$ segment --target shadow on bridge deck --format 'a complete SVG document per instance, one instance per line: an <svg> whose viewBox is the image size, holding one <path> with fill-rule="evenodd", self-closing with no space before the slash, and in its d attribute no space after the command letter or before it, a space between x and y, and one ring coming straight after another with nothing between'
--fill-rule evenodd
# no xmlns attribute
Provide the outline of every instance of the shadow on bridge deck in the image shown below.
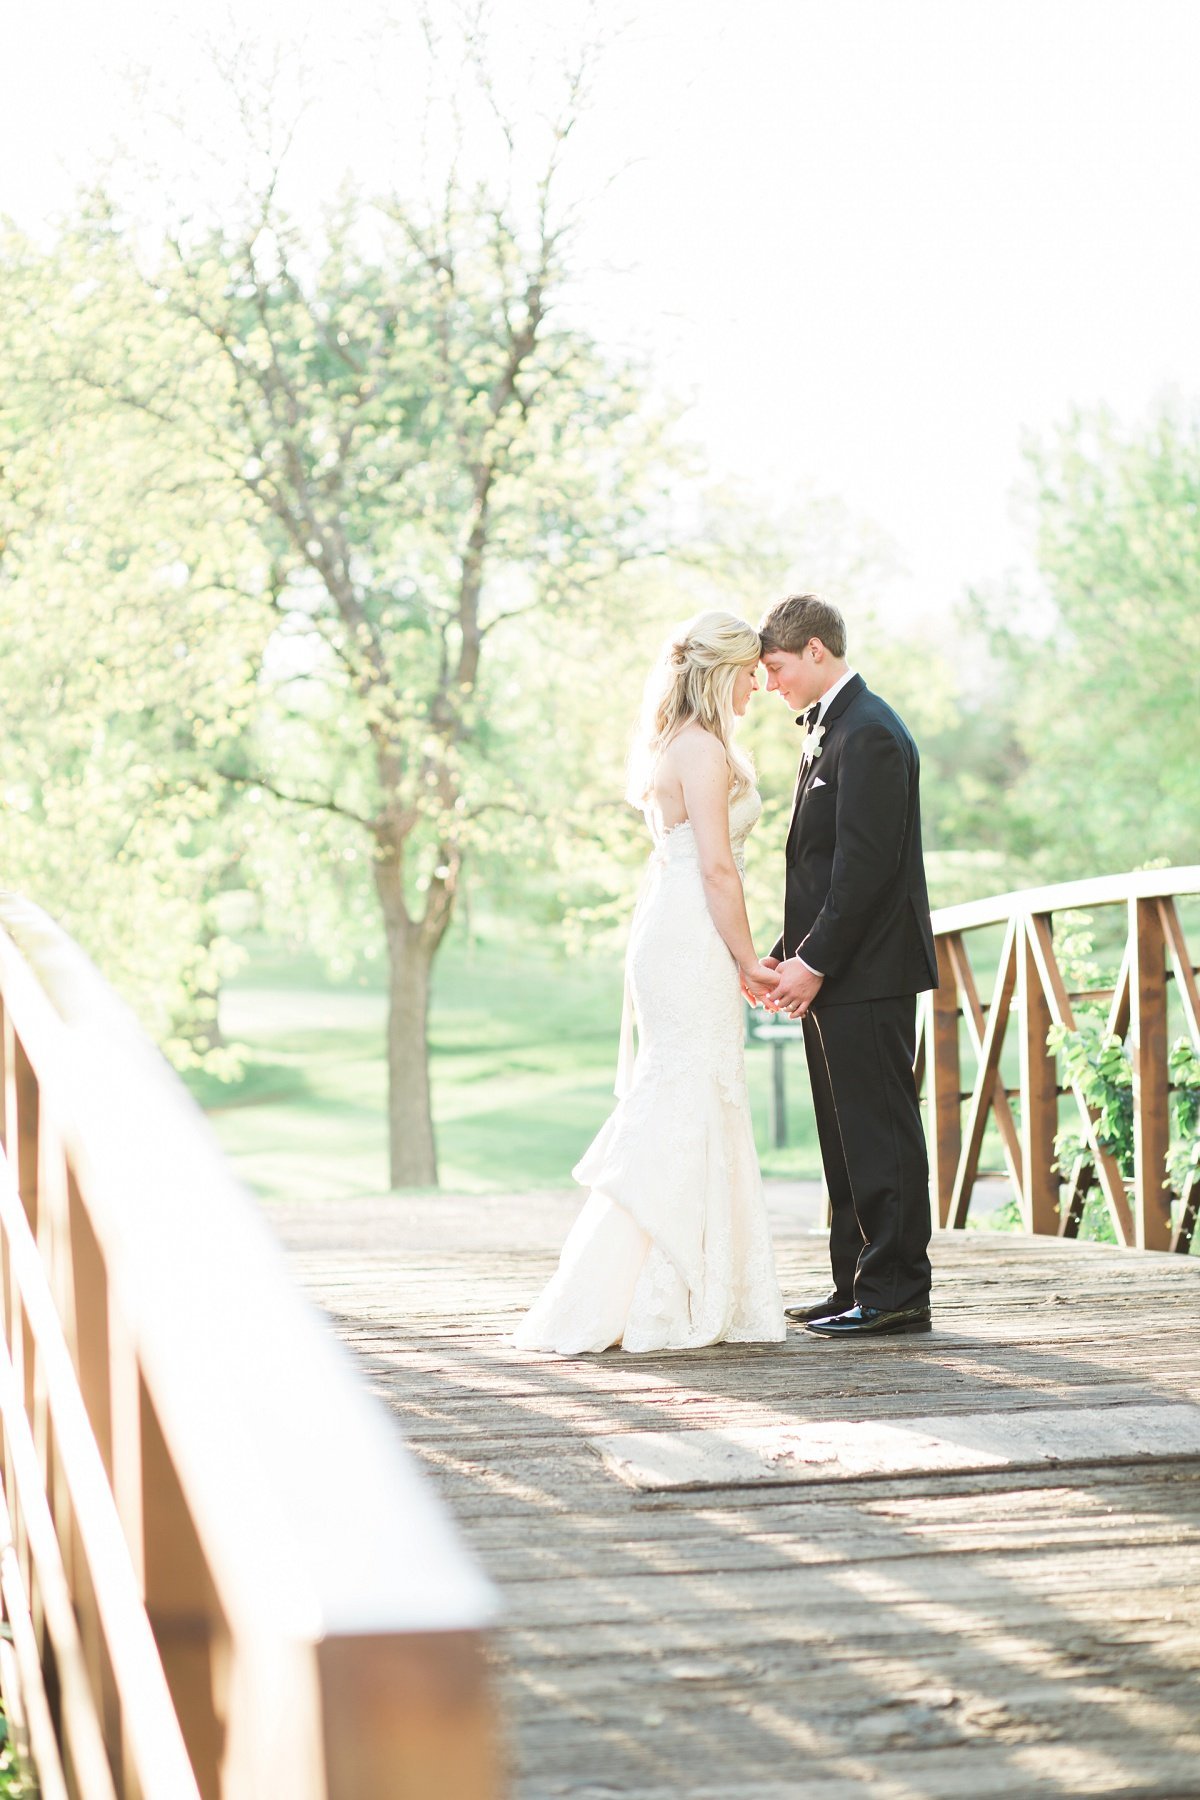
<svg viewBox="0 0 1200 1800"><path fill-rule="evenodd" d="M517 1800L635 1796L637 1800L774 1800L872 1795L904 1800L1085 1795L1200 1795L1200 1459L1163 1455L1134 1460L1111 1453L1103 1421L1117 1408L1200 1402L1200 1260L971 1232L935 1238L935 1333L853 1346L820 1342L796 1329L783 1346L565 1360L513 1352L505 1337L548 1273L578 1197L390 1198L270 1209L301 1279L361 1361L365 1380L387 1401L506 1599L495 1648L508 1712ZM600 1436L981 1414L1007 1416L1047 1409L1096 1409L1095 1446L1068 1467L999 1466L986 1471L747 1483L687 1491L645 1491L616 1479L591 1443ZM810 1191L780 1188L772 1197L781 1275L788 1294L823 1293L828 1266Z"/></svg>

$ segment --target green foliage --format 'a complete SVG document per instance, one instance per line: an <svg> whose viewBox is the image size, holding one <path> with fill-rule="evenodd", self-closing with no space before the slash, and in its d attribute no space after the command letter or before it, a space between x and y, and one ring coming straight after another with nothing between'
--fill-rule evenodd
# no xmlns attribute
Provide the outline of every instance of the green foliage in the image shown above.
<svg viewBox="0 0 1200 1800"><path fill-rule="evenodd" d="M1096 1019L1071 1032L1053 1026L1048 1036L1048 1047L1059 1055L1065 1077L1077 1081L1090 1106L1097 1108L1096 1132L1101 1146L1113 1155L1123 1177L1128 1180L1133 1174L1133 1117L1131 1068L1128 1052L1121 1040L1106 1033L1103 1021ZM1055 1136L1056 1166L1065 1183L1080 1159L1088 1169L1094 1169L1094 1158L1081 1127L1076 1123L1060 1129ZM1115 1244L1117 1234L1104 1196L1093 1186L1085 1197L1078 1231L1081 1237Z"/></svg>
<svg viewBox="0 0 1200 1800"><path fill-rule="evenodd" d="M1071 1033L1056 1027L1049 1034L1048 1043L1061 1057L1065 1074L1077 1083L1091 1106L1097 1109L1096 1131L1101 1146L1113 1155L1124 1179L1131 1180L1134 1172L1134 1117L1131 1055L1127 1043L1106 1032L1103 1020L1093 1018ZM1181 1036L1170 1047L1168 1069L1173 1089L1170 1112L1170 1143L1165 1168L1173 1194L1180 1195L1189 1172L1200 1166L1200 1061L1189 1038ZM1080 1157L1089 1167L1095 1163L1081 1129L1076 1125L1061 1130L1056 1137L1056 1165L1065 1179ZM1097 1235L1112 1241L1114 1234L1105 1203L1093 1192L1085 1205L1084 1235Z"/></svg>
<svg viewBox="0 0 1200 1800"><path fill-rule="evenodd" d="M1174 1192L1181 1193L1188 1176L1200 1168L1200 1061L1190 1040L1182 1036L1172 1044L1168 1061L1169 1074L1174 1090L1172 1098L1172 1141L1167 1160L1168 1175Z"/></svg>
<svg viewBox="0 0 1200 1800"><path fill-rule="evenodd" d="M1047 1042L1051 1050L1061 1057L1065 1076L1077 1085L1090 1106L1096 1109L1096 1132L1100 1146L1112 1154L1124 1178L1132 1178L1134 1150L1132 1073L1129 1049L1121 1039L1106 1032L1103 1022L1094 1019L1072 1031L1052 1026ZM1081 1130L1075 1126L1059 1132L1056 1138L1057 1166L1065 1178L1080 1155L1090 1163L1091 1157Z"/></svg>
<svg viewBox="0 0 1200 1800"><path fill-rule="evenodd" d="M8 1722L4 1713L0 1710L0 1800L29 1800L36 1790L23 1773L18 1763L8 1730Z"/></svg>
<svg viewBox="0 0 1200 1800"><path fill-rule="evenodd" d="M14 381L0 407L5 444L0 481L0 624L6 651L0 662L0 711L5 727L4 779L0 787L0 845L6 884L45 904L122 986L156 1036L184 1063L211 1037L211 1020L202 1016L234 954L217 921L212 900L238 858L227 799L203 777L210 760L243 731L255 660L254 642L188 588L168 546L147 530L141 498L128 488L126 462L112 462L91 418L51 439L56 455L47 461L47 439L28 423L28 392ZM7 365L17 333L13 311L0 312L0 357ZM8 264L8 294L23 292L28 271Z"/></svg>
<svg viewBox="0 0 1200 1800"><path fill-rule="evenodd" d="M1130 1044L1108 1031L1107 1016L1093 1005L1078 1008L1076 1030L1053 1026L1048 1035L1048 1047L1059 1057L1063 1075L1076 1086L1094 1112L1096 1134L1101 1147L1112 1155L1124 1180L1132 1180L1135 1166L1133 1074ZM1189 1037L1179 1036L1169 1048L1168 1077L1171 1084L1170 1135L1165 1171L1173 1192L1180 1196L1189 1170L1200 1166L1200 1060ZM1090 920L1081 915L1065 915L1066 930L1058 942L1059 963L1070 986L1075 988L1112 986L1116 974L1093 959ZM1066 1180L1080 1158L1091 1169L1095 1161L1081 1126L1075 1122L1056 1134L1056 1167ZM1115 1236L1105 1202L1093 1191L1085 1205L1082 1234L1113 1240Z"/></svg>
<svg viewBox="0 0 1200 1800"><path fill-rule="evenodd" d="M967 1223L969 1228L990 1230L1005 1233L1019 1233L1025 1230L1023 1215L1020 1202L1015 1196L999 1206L984 1219L969 1217Z"/></svg>
<svg viewBox="0 0 1200 1800"><path fill-rule="evenodd" d="M1030 454L1036 550L1045 598L1004 590L975 603L988 639L999 680L988 702L1010 721L1006 773L991 795L993 836L1043 880L1194 860L1200 790L1200 416L1165 405L1140 428L1122 427L1110 414L1076 415L1053 439Z"/></svg>
<svg viewBox="0 0 1200 1800"><path fill-rule="evenodd" d="M1097 1007L1085 1004L1076 1008L1077 1028L1073 1032L1054 1026L1048 1034L1048 1046L1060 1059L1060 1075L1077 1079L1090 1106L1098 1110L1097 1132L1102 1146L1113 1154L1123 1177L1128 1180L1133 1174L1132 1080L1128 1055L1121 1040L1107 1033L1107 1015ZM1065 911L1055 919L1055 958L1070 991L1100 991L1112 986L1116 973L1096 958L1092 914ZM1055 1140L1056 1166L1064 1181L1068 1181L1079 1158L1089 1170L1095 1166L1090 1148L1078 1122L1058 1130ZM1079 1227L1079 1236L1104 1242L1116 1242L1115 1228L1104 1197L1094 1187L1086 1194Z"/></svg>

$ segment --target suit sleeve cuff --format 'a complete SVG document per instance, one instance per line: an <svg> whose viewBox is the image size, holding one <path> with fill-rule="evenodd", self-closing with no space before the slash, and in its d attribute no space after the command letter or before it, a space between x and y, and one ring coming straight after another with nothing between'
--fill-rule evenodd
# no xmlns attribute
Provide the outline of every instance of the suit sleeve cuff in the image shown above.
<svg viewBox="0 0 1200 1800"><path fill-rule="evenodd" d="M797 955L794 960L798 961L805 970L823 980L824 978L824 972L816 969L808 962L803 958Z"/></svg>

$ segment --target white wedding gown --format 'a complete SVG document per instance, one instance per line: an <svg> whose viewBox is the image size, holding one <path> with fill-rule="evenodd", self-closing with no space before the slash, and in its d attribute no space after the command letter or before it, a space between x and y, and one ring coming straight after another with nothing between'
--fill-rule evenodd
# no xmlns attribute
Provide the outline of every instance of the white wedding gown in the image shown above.
<svg viewBox="0 0 1200 1800"><path fill-rule="evenodd" d="M636 1352L691 1348L723 1341L780 1341L786 1332L753 1135L744 1067L742 1003L735 964L708 912L693 829L686 820L656 841L631 930L625 971L639 1030L639 1048L630 1079L618 1081L619 1104L573 1172L591 1192L565 1242L557 1271L513 1335L516 1347L570 1354L601 1351L615 1344ZM730 803L730 839L740 870L744 844L762 809L753 789Z"/></svg>

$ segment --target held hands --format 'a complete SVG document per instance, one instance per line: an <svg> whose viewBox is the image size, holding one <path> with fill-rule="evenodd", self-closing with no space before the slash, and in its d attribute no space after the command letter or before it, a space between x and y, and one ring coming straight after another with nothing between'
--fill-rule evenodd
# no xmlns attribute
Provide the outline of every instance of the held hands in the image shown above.
<svg viewBox="0 0 1200 1800"><path fill-rule="evenodd" d="M768 1010L785 1013L792 1018L804 1017L823 984L824 976L806 968L797 958L782 964L775 958L766 958L764 962L779 971L774 989L763 1001Z"/></svg>
<svg viewBox="0 0 1200 1800"><path fill-rule="evenodd" d="M757 1006L760 1002L767 1005L778 980L775 970L778 966L776 959L767 956L746 967L739 967L739 979L742 993L751 1006Z"/></svg>

